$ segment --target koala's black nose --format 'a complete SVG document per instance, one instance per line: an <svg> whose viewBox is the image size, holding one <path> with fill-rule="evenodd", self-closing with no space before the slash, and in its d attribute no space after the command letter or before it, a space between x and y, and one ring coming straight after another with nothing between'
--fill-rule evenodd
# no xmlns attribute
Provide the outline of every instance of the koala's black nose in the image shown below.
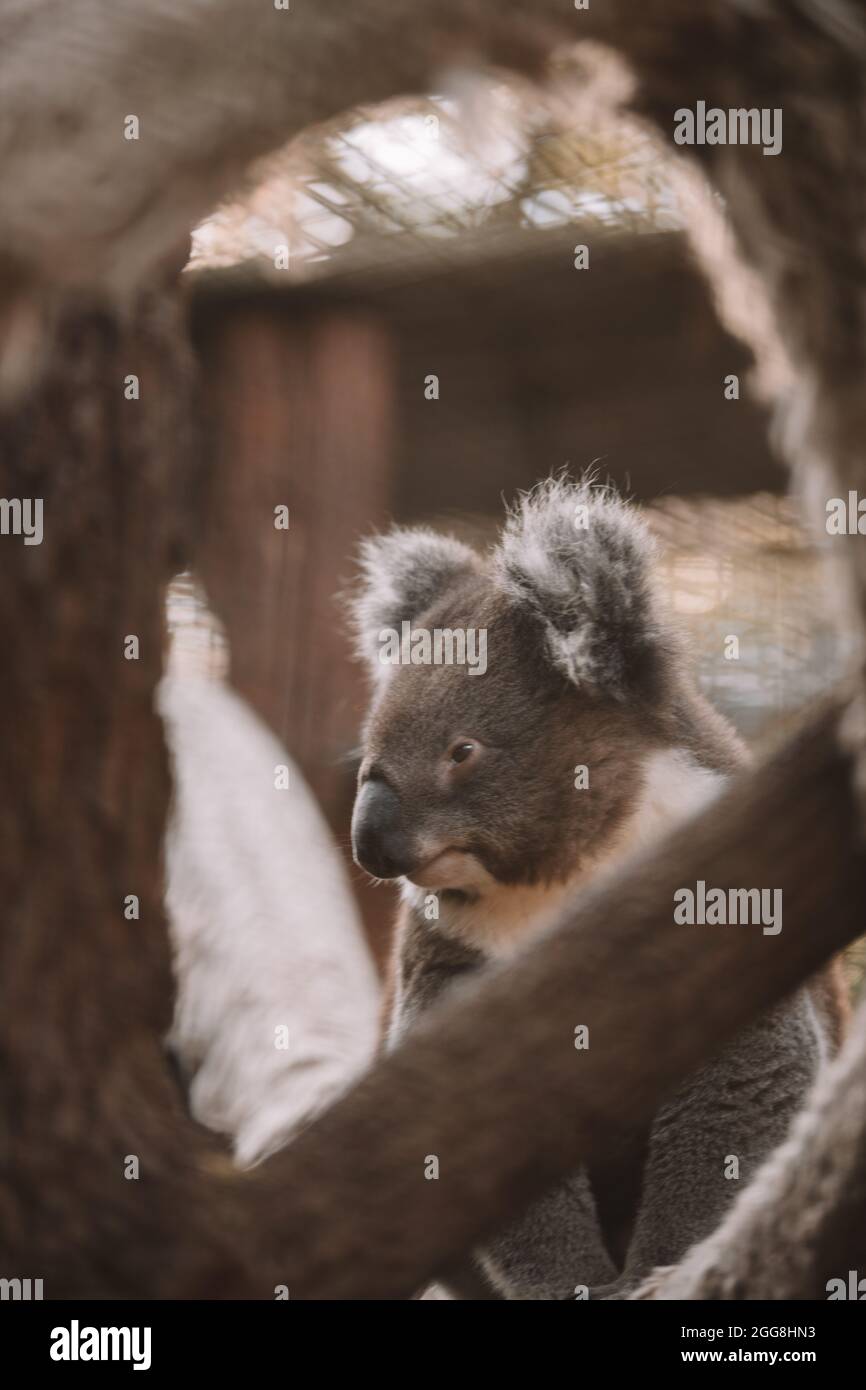
<svg viewBox="0 0 866 1390"><path fill-rule="evenodd" d="M352 821L352 835L353 857L358 864L373 876L385 879L400 877L412 868L413 861L408 838L402 826L401 808L398 796L385 782L371 779L362 787L356 799Z"/></svg>

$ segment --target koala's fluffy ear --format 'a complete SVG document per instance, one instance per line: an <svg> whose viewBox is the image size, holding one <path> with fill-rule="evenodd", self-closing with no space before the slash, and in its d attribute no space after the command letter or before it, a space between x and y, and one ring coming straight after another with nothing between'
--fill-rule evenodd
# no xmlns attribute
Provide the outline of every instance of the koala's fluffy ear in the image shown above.
<svg viewBox="0 0 866 1390"><path fill-rule="evenodd" d="M386 628L400 631L402 621L412 621L425 611L459 578L480 569L480 562L474 551L454 538L436 533L426 528L396 529L386 534L365 539L360 550L360 577L349 599L357 655L379 670L380 633Z"/></svg>
<svg viewBox="0 0 866 1390"><path fill-rule="evenodd" d="M660 676L665 636L655 616L651 571L656 545L639 514L610 489L552 479L524 496L509 517L493 561L501 584L511 598L535 616L543 626L551 661L571 682L588 692L621 700L640 694Z"/></svg>

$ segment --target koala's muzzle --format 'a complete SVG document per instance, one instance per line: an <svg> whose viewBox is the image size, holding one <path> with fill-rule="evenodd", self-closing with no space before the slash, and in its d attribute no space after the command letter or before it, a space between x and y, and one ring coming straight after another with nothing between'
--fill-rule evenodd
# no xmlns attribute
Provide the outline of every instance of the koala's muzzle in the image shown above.
<svg viewBox="0 0 866 1390"><path fill-rule="evenodd" d="M375 877L387 879L403 876L412 869L415 857L402 824L402 812L399 798L390 786L380 780L370 780L360 789L354 807L352 822L352 844L354 861Z"/></svg>

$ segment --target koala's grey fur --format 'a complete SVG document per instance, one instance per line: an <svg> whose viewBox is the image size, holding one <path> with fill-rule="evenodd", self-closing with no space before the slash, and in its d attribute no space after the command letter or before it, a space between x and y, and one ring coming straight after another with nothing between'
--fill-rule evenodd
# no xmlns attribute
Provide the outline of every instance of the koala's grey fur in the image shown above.
<svg viewBox="0 0 866 1390"><path fill-rule="evenodd" d="M551 660L575 684L619 700L627 697L630 675L637 671L663 637L653 606L649 566L655 550L649 530L613 494L585 483L572 489L552 481L523 499L507 521L493 561L505 591L537 617L544 630Z"/></svg>
<svg viewBox="0 0 866 1390"><path fill-rule="evenodd" d="M736 734L692 687L676 638L661 615L652 580L653 543L640 516L608 490L554 480L523 499L490 558L429 531L399 531L367 543L355 614L360 650L377 671L377 690L365 730L360 784L381 777L398 800L403 827L420 860L414 882L443 863L458 877L436 885L437 920L429 920L430 893L406 880L396 942L389 1042L392 1046L421 1013L468 974L488 967L546 926L588 878L706 800L746 758ZM730 1201L784 1135L827 1050L828 1035L809 991L803 991L752 1025L668 1099L648 1130L622 1125L621 1153L601 1171L580 1171L533 1206L477 1255L473 1269L448 1273L449 1287L460 1296L562 1300L586 1287L593 1297L622 1297L656 1265L672 1263L717 1225ZM445 666L376 668L377 632L407 620L415 627L486 627L490 667L482 678ZM485 753L479 771L457 785L442 760L445 748L461 737L479 740ZM591 769L591 791L575 792L571 771L578 761ZM724 1176L729 1155L739 1159L739 1179ZM589 524L574 525L581 508Z"/></svg>
<svg viewBox="0 0 866 1390"><path fill-rule="evenodd" d="M360 554L361 581L353 602L353 615L358 657L370 662L375 674L379 632L386 628L398 629L405 618L424 613L460 575L481 570L478 558L470 548L453 538L420 527L411 529L397 529L382 536L371 537L362 542Z"/></svg>

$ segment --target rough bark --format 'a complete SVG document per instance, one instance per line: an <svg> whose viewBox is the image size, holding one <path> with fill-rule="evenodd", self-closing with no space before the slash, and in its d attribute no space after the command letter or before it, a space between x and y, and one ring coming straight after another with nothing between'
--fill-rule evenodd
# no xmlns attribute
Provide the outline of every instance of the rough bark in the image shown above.
<svg viewBox="0 0 866 1390"><path fill-rule="evenodd" d="M152 696L162 661L164 584L178 565L186 528L186 490L194 460L190 395L191 369L174 307L164 297L140 307L129 330L79 306L60 327L55 352L39 387L0 428L4 496L44 499L43 544L26 547L21 536L2 537L4 572L0 593L0 645L3 655L0 828L0 871L4 919L0 947L0 1046L4 1128L0 1168L0 1218L4 1271L45 1277L46 1294L108 1288L111 1270L120 1295L171 1246L172 1201L149 1202L163 1170L186 1162L177 1125L181 1110L161 1052L173 991L162 903L161 848L169 788L167 759ZM123 1179L125 1156L140 1157L141 1181ZM140 399L126 400L123 379L134 372L140 379ZM139 898L139 920L125 919L125 899ZM138 638L138 659L125 659L125 641Z"/></svg>

